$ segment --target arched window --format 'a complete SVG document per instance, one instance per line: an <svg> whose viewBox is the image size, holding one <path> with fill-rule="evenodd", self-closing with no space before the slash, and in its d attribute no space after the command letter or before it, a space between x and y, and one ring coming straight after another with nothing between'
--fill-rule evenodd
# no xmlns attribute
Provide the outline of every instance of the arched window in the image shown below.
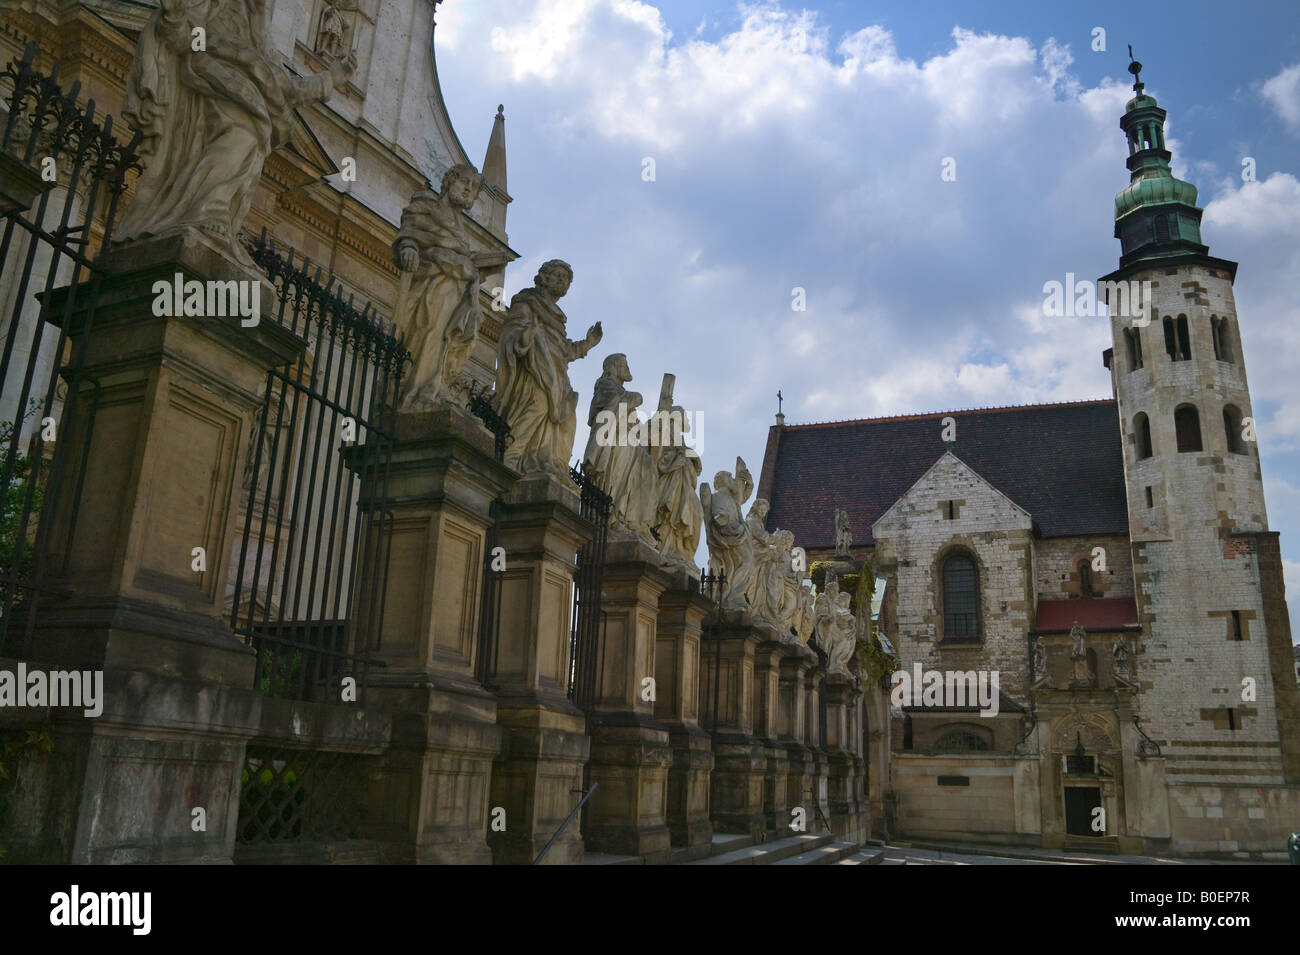
<svg viewBox="0 0 1300 955"><path fill-rule="evenodd" d="M977 640L979 636L979 622L978 577L974 561L966 554L953 554L944 562L942 570L942 588L945 638L959 640Z"/></svg>
<svg viewBox="0 0 1300 955"><path fill-rule="evenodd" d="M1211 316L1211 327L1216 359L1228 363L1233 363L1228 320L1226 317L1218 318Z"/></svg>
<svg viewBox="0 0 1300 955"><path fill-rule="evenodd" d="M1177 321L1177 332L1178 352L1181 360L1190 360L1191 356L1190 339L1189 334L1188 321L1186 315L1179 315Z"/></svg>
<svg viewBox="0 0 1300 955"><path fill-rule="evenodd" d="M1093 597L1097 595L1093 585L1091 564L1089 560L1083 559L1078 563L1077 567L1080 583L1080 596L1085 597Z"/></svg>
<svg viewBox="0 0 1300 955"><path fill-rule="evenodd" d="M1134 426L1136 441L1137 459L1142 460L1151 457L1153 453L1150 424L1148 417L1145 413L1139 413L1134 420Z"/></svg>
<svg viewBox="0 0 1300 955"><path fill-rule="evenodd" d="M1143 367L1143 360L1140 336L1137 328L1130 329L1126 328L1123 333L1126 346L1128 362L1128 370L1133 371Z"/></svg>
<svg viewBox="0 0 1300 955"><path fill-rule="evenodd" d="M1235 454L1246 454L1242 433L1242 417L1239 409L1233 405L1225 405L1222 412L1228 452Z"/></svg>
<svg viewBox="0 0 1300 955"><path fill-rule="evenodd" d="M1171 361L1178 361L1178 353L1174 320L1171 316L1165 316L1162 321L1166 351Z"/></svg>
<svg viewBox="0 0 1300 955"><path fill-rule="evenodd" d="M1199 452L1203 450L1198 412L1195 406L1189 404L1180 406L1174 412L1177 447L1178 452Z"/></svg>
<svg viewBox="0 0 1300 955"><path fill-rule="evenodd" d="M1211 337L1215 360L1222 360L1220 325L1220 321L1217 317L1212 315L1210 319Z"/></svg>

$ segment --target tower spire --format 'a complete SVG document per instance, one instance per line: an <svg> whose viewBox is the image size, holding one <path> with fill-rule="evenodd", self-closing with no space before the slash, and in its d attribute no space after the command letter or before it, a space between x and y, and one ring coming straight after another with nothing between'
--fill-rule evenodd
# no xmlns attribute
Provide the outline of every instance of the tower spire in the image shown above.
<svg viewBox="0 0 1300 955"><path fill-rule="evenodd" d="M499 105L494 121L483 165L483 181L501 194L507 194L506 181L506 159L503 105Z"/></svg>

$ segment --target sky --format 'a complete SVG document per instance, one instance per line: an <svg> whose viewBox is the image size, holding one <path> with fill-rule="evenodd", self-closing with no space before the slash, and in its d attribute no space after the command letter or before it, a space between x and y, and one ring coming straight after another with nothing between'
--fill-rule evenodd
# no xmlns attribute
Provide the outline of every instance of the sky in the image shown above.
<svg viewBox="0 0 1300 955"><path fill-rule="evenodd" d="M1280 532L1289 592L1300 589L1300 293L1300 3L1266 3L820 3L600 0L443 0L434 46L444 99L467 153L480 163L498 102L506 107L510 245L522 255L506 273L506 297L531 284L538 264L558 256L574 265L574 284L564 301L573 339L601 320L604 341L569 370L584 412L605 354L625 352L638 390L653 404L664 371L677 375L677 402L701 417L705 481L743 456L757 479L780 388L787 424L1111 396L1101 352L1111 344L1106 319L1044 316L1044 283L1098 278L1118 266L1112 198L1130 182L1119 118L1132 92L1127 45L1142 63L1146 89L1169 113L1166 137L1176 175L1198 186L1210 254L1240 262L1235 295L1261 455L1270 527Z"/></svg>

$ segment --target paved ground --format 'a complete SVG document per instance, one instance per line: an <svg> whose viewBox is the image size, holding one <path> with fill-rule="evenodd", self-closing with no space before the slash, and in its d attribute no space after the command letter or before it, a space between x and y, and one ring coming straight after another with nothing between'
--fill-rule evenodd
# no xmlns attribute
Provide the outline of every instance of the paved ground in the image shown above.
<svg viewBox="0 0 1300 955"><path fill-rule="evenodd" d="M1143 856L1082 853L1017 847L975 847L956 849L949 847L885 846L884 865L1085 865L1099 864L1179 866L1189 864L1242 865L1277 864L1285 860L1252 861L1248 860L1177 860Z"/></svg>

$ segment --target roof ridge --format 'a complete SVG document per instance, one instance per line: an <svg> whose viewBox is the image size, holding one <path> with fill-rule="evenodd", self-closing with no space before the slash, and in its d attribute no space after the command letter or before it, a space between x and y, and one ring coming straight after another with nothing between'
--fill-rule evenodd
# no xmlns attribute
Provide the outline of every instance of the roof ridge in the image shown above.
<svg viewBox="0 0 1300 955"><path fill-rule="evenodd" d="M1026 410L1038 410L1047 408L1107 404L1114 404L1116 399L1111 397L1020 405L978 407L962 409L953 409L919 413L827 421L784 425L785 430L822 427L863 423L914 420L940 417L950 415L983 412L1002 412Z"/></svg>

